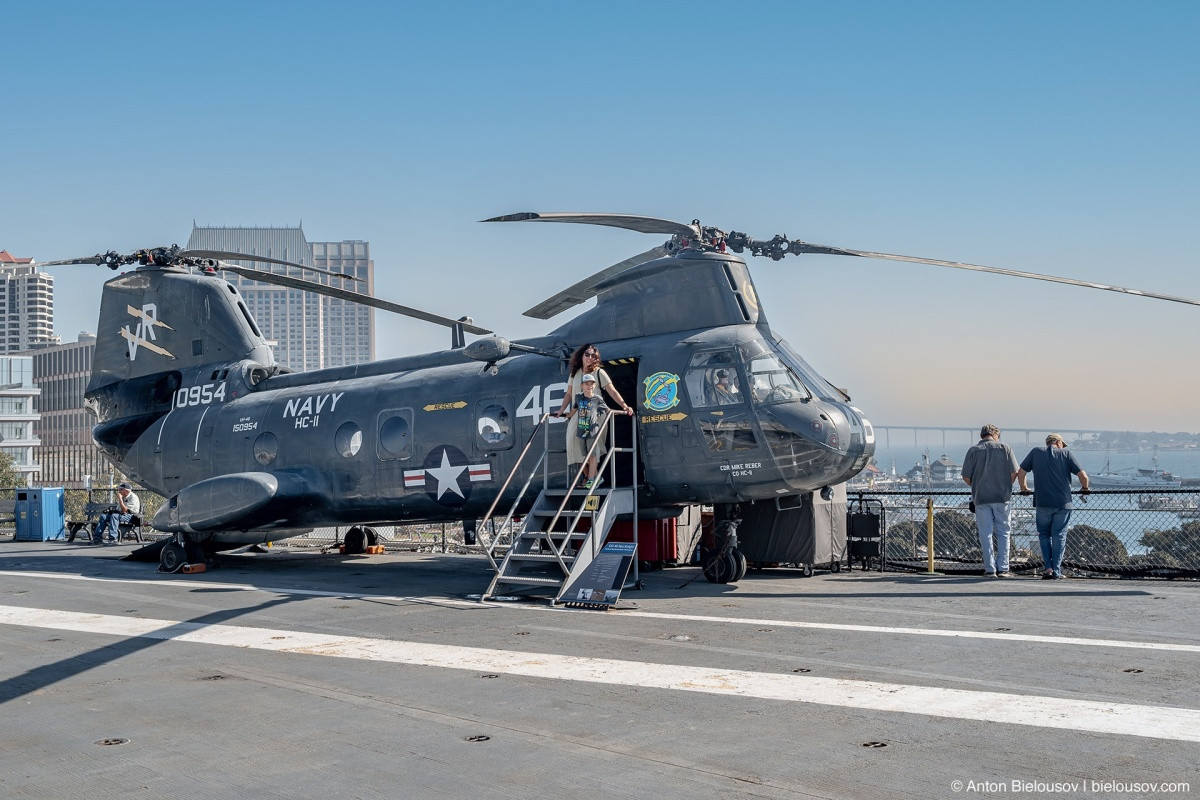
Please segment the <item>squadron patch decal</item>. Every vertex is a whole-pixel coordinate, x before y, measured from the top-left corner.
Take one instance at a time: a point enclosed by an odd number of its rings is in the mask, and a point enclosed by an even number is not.
[[[678,391],[679,376],[673,373],[663,371],[655,373],[644,380],[644,406],[648,409],[661,412],[671,409],[680,402]]]
[[[433,448],[426,458],[422,469],[404,471],[404,484],[406,489],[424,489],[429,498],[442,505],[460,506],[466,503],[470,495],[472,483],[492,480],[490,463],[469,464],[463,452],[450,445],[443,445]]]

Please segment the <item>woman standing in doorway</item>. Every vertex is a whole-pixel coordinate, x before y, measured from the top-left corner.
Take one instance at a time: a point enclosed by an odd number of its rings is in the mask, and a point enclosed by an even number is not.
[[[557,416],[564,417],[573,406],[576,396],[582,393],[581,380],[584,374],[594,375],[600,387],[623,413],[632,416],[634,411],[624,400],[605,371],[600,366],[601,362],[599,350],[595,345],[588,343],[576,349],[571,356],[569,363],[569,377],[565,394]],[[568,424],[566,434],[567,460],[569,465],[579,465],[584,463],[583,441]]]

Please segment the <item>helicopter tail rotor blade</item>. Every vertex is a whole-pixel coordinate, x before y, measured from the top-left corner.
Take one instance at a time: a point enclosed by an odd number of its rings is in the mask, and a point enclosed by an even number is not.
[[[478,335],[486,335],[494,332],[464,320],[456,320],[352,291],[275,273],[243,267],[222,262],[217,268],[228,272],[232,272],[252,280],[300,289],[365,305],[452,328],[460,326],[463,331]]]
[[[646,262],[669,255],[665,246],[659,246],[597,272],[538,304],[523,313],[526,316],[538,319],[549,319],[556,315],[588,300],[597,294],[597,286],[620,273]]]
[[[178,254],[183,257],[189,257],[215,259],[220,261],[235,260],[269,263],[293,267],[303,270],[360,282],[362,279],[354,276],[288,261],[262,256],[252,255],[228,251],[210,250],[185,250]]]
[[[797,253],[819,253],[852,256],[932,265],[950,268],[1004,275],[1109,291],[1199,306],[1200,300],[1100,283],[1009,269],[919,257],[814,245],[802,242],[792,242],[790,250]]]
[[[660,233],[672,235],[691,236],[700,235],[697,227],[663,219],[635,215],[596,213],[557,212],[520,212],[483,220],[483,222],[507,222],[532,221],[587,224],[621,228],[644,233]]]

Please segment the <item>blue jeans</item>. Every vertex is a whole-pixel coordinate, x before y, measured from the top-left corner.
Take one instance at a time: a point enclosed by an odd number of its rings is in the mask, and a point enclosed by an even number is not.
[[[983,560],[984,572],[988,574],[1009,572],[1010,515],[1008,503],[996,503],[982,504],[976,503],[976,520]],[[994,532],[995,538],[995,549],[994,554],[992,538]]]
[[[131,521],[132,515],[128,514],[107,513],[100,516],[95,531],[95,541],[99,541],[111,538],[112,541],[119,541],[119,524],[127,524]]]
[[[1051,570],[1055,576],[1061,576],[1066,537],[1066,529],[1073,510],[1068,508],[1053,508],[1037,507],[1036,512],[1036,525],[1039,535],[1039,541],[1045,570]]]

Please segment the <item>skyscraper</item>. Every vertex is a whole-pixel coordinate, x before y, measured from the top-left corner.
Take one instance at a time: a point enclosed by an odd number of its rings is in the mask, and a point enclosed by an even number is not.
[[[31,486],[33,477],[40,469],[35,457],[35,448],[40,444],[33,429],[39,417],[34,403],[40,392],[33,382],[32,359],[25,356],[0,356],[0,451],[11,458],[15,471],[24,478],[24,485]]]
[[[5,250],[0,250],[0,353],[12,353],[26,350],[41,344],[56,343],[60,340],[54,334],[53,309],[53,277],[39,270],[31,258],[16,258]]]
[[[276,362],[295,370],[307,370],[369,362],[374,358],[374,316],[371,308],[335,298],[317,295],[301,290],[257,282],[234,274],[225,274],[225,278],[237,286],[265,338],[274,343]],[[301,227],[202,227],[194,224],[186,249],[218,250],[265,256],[341,273],[359,278],[358,283],[280,265],[243,261],[238,264],[368,294],[373,294],[373,263],[368,242],[355,240],[336,242],[308,242]]]
[[[90,377],[96,342],[95,334],[80,333],[76,342],[37,348],[31,352],[33,379],[40,391],[39,406],[40,417],[33,425],[40,443],[36,454],[41,468],[38,480],[41,485],[84,488],[84,475],[91,475],[94,485],[107,484],[112,468],[102,457],[92,438],[91,431],[97,419],[84,405],[84,392]]]

